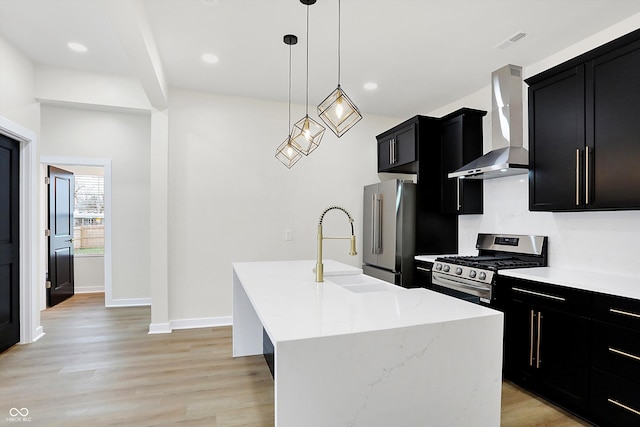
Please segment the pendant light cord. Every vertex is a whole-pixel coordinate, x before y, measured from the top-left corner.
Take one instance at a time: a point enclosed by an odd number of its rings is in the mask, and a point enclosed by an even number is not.
[[[305,104],[306,112],[306,116],[308,116],[308,106],[309,84],[309,7],[310,7],[307,3],[306,29],[306,85],[306,106]]]
[[[340,49],[341,43],[340,44],[341,36],[341,7],[340,0],[338,0],[338,86],[340,86],[340,81],[341,59],[341,53]]]
[[[292,73],[292,46],[293,45],[289,44],[289,68],[288,91],[288,124],[289,140],[291,137],[291,97],[292,77],[291,79]]]

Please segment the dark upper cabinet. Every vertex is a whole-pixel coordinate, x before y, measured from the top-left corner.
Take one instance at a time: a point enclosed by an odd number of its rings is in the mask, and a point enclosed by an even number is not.
[[[580,65],[546,79],[529,87],[529,148],[530,162],[529,189],[530,211],[549,211],[579,209],[584,207],[583,189],[584,185],[582,162],[585,148],[584,89],[584,66]]]
[[[416,117],[405,122],[382,134],[377,136],[378,146],[378,172],[413,173],[417,173],[418,147],[418,127],[419,119]]]
[[[640,169],[636,165],[640,163],[640,119],[640,81],[636,76],[640,75],[640,34],[639,30],[526,80],[529,85],[529,138],[530,168],[529,181],[530,211],[640,209]]]
[[[483,214],[483,180],[448,179],[447,175],[479,157],[483,154],[482,117],[486,115],[486,111],[463,108],[443,117],[441,123],[441,132],[443,180],[441,197],[442,213],[469,214]]]

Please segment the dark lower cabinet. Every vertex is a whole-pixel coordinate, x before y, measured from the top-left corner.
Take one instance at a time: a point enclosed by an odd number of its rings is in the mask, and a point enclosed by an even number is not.
[[[415,271],[414,278],[416,287],[431,288],[432,284],[431,279],[431,275],[433,263],[425,261],[421,261],[415,260]]]
[[[275,352],[273,344],[268,335],[265,329],[263,327],[263,355],[271,373],[273,379],[275,379]]]
[[[593,415],[593,420],[599,425],[603,427],[636,427],[640,425],[640,393],[638,389],[638,384],[627,380],[596,368],[592,368],[590,377],[591,382],[590,408]]]
[[[514,298],[507,308],[505,334],[505,376],[515,382],[541,394],[560,405],[571,410],[586,409],[588,399],[589,341],[589,320],[583,317],[546,308]]]
[[[592,327],[592,349],[590,399],[590,406],[596,422],[601,426],[622,427],[640,426],[640,301],[636,300],[608,295],[597,295],[594,301]]]
[[[500,308],[505,314],[504,374],[506,378],[591,422],[603,427],[640,427],[640,300],[596,293],[518,279],[499,277],[497,285],[501,303]]]

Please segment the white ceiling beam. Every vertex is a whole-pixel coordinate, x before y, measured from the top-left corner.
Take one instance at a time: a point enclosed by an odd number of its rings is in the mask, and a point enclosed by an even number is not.
[[[114,30],[120,39],[123,47],[128,56],[135,75],[139,80],[151,104],[158,109],[168,108],[168,87],[156,43],[141,0],[121,1],[102,1],[104,9],[107,13],[113,26]]]

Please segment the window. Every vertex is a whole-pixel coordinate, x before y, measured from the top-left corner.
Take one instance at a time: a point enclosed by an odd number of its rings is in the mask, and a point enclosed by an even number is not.
[[[104,255],[104,177],[95,175],[75,175],[75,189],[74,200],[75,204],[74,213],[74,251],[75,255]]]

